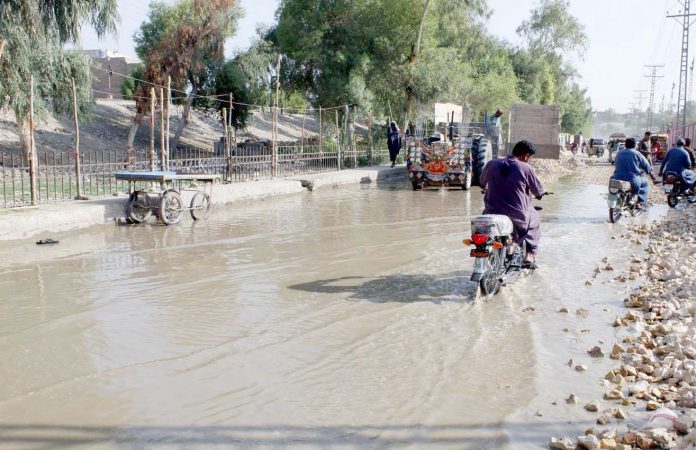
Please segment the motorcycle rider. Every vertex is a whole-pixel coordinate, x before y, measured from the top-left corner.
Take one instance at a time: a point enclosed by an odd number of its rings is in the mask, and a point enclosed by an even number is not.
[[[630,182],[633,192],[637,193],[639,198],[638,202],[640,207],[644,208],[647,203],[649,188],[649,183],[642,175],[643,171],[655,181],[652,166],[644,155],[640,152],[636,150],[636,141],[632,137],[625,140],[625,148],[619,150],[614,159],[615,171],[611,178],[617,180]]]
[[[534,145],[526,140],[522,140],[515,145],[511,155],[504,159],[491,160],[485,166],[480,178],[480,185],[485,191],[484,203],[485,207],[484,214],[497,214],[504,215],[510,218],[514,226],[514,241],[519,245],[526,242],[527,253],[524,260],[525,265],[535,269],[535,262],[540,239],[540,224],[538,214],[531,204],[531,197],[541,198],[545,192],[544,186],[538,178],[534,170],[528,163],[530,159],[536,152]]]
[[[686,186],[686,189],[692,189],[696,183],[696,174],[691,169],[692,166],[689,154],[684,148],[686,144],[685,140],[679,137],[676,142],[676,146],[669,150],[663,159],[659,174],[661,177],[664,174],[671,172],[676,174],[681,177]]]

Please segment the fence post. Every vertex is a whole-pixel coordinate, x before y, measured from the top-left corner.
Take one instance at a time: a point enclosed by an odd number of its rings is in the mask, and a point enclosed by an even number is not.
[[[154,172],[155,170],[154,148],[155,144],[155,109],[156,95],[154,87],[151,88],[150,103],[150,144],[149,153],[150,171]]]
[[[336,108],[335,113],[336,138],[337,140],[337,170],[341,170],[342,163],[341,138],[341,134],[339,126],[338,110]]]
[[[80,135],[78,118],[77,99],[75,79],[72,77],[72,91],[73,113],[75,133],[74,152],[75,160],[76,182],[77,193],[76,194],[76,199],[79,200],[85,199],[82,195],[81,175],[80,158],[79,148],[80,142]]]
[[[161,170],[163,171],[167,170],[166,155],[165,130],[165,105],[164,88],[160,86],[160,149],[161,153],[160,158]]]
[[[323,146],[322,131],[322,108],[320,104],[319,106],[319,142],[320,148],[321,150]]]
[[[273,114],[273,131],[272,136],[273,140],[272,145],[272,177],[277,177],[277,162],[278,158],[277,137],[279,93],[280,83],[280,68],[281,60],[280,55],[277,55],[275,69],[275,94]]]
[[[34,137],[34,80],[33,75],[30,78],[30,105],[29,128],[29,148],[30,146],[29,164],[30,168],[29,172],[30,176],[30,188],[31,202],[32,206],[36,206],[37,202],[37,182],[36,178],[37,160]]]

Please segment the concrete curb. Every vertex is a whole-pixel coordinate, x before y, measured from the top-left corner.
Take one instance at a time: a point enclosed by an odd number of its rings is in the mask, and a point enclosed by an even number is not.
[[[105,223],[124,217],[128,197],[118,196],[87,201],[45,205],[35,207],[0,210],[0,241],[7,241],[31,238],[42,233],[56,233],[85,228],[91,226]],[[253,200],[300,193],[320,188],[393,179],[406,174],[404,167],[391,168],[384,166],[375,166],[362,169],[353,169],[336,172],[324,173],[279,179],[217,185],[213,187],[212,200],[214,205],[221,205],[247,200]],[[185,203],[189,202],[194,192],[184,191],[182,195]]]

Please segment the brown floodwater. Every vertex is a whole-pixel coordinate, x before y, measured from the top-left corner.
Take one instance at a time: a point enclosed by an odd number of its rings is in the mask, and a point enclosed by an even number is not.
[[[483,208],[479,191],[412,192],[405,183],[352,186],[218,208],[207,222],[186,221],[178,226],[100,226],[54,236],[61,244],[39,247],[28,241],[0,243],[0,449],[82,448],[115,449],[273,448],[540,448],[561,431],[575,430],[592,416],[562,401],[572,391],[588,400],[604,391],[596,382],[609,361],[589,361],[584,351],[600,340],[608,344],[613,337],[612,320],[628,287],[600,276],[591,289],[584,284],[603,256],[609,256],[619,270],[634,249],[616,238],[623,228],[607,224],[603,187],[581,185],[572,180],[554,187],[557,194],[545,201],[542,269],[531,277],[519,280],[491,301],[472,301],[473,287],[468,281],[471,262],[461,241],[469,232],[469,217]],[[571,356],[586,362],[590,369],[582,375],[564,365]],[[590,310],[590,318],[578,318],[573,311],[581,306]],[[563,304],[572,314],[557,314]]]

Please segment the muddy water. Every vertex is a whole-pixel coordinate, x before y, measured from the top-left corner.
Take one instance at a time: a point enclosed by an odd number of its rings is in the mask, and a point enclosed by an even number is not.
[[[37,248],[30,242],[0,246],[0,379],[0,448],[416,448],[515,448],[544,446],[550,434],[587,418],[561,401],[570,389],[585,397],[601,392],[595,381],[604,363],[590,361],[590,371],[581,376],[564,365],[569,357],[583,358],[585,347],[599,339],[611,340],[602,324],[611,318],[605,307],[618,308],[620,287],[599,278],[591,290],[583,284],[603,255],[628,255],[632,250],[610,237],[621,232],[607,224],[601,187],[554,187],[558,194],[546,201],[543,271],[508,288],[492,302],[471,302],[468,251],[459,243],[468,230],[468,217],[482,208],[479,192],[413,192],[399,185],[345,187],[216,210],[209,221],[178,226],[100,227],[58,236],[59,246]],[[556,313],[560,304],[591,309],[588,319]]]

